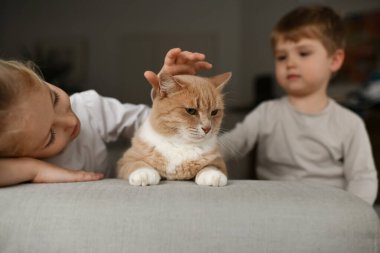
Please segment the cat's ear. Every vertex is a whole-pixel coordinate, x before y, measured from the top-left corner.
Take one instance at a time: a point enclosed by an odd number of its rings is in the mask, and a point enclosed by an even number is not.
[[[221,91],[230,79],[232,77],[232,73],[231,72],[227,72],[225,73],[211,77],[209,77],[209,78],[216,88],[220,90]]]
[[[176,79],[176,78],[166,73],[161,73],[159,76],[159,85],[157,94],[158,94],[162,97],[179,90],[182,86]]]

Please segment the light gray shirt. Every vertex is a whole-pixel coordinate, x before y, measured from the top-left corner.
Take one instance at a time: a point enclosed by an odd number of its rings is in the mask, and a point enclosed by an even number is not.
[[[148,115],[150,110],[147,106],[143,105],[123,104],[113,98],[102,97],[92,90],[74,94],[70,98],[71,105],[74,112],[78,117],[81,123],[81,131],[77,138],[70,143],[61,153],[56,156],[45,159],[47,161],[65,168],[100,172],[104,173],[106,177],[113,174],[113,167],[108,164],[108,160],[107,143],[115,141],[121,137],[128,138],[132,138],[133,134],[137,130]]]
[[[364,123],[357,115],[341,106],[331,99],[328,105],[321,113],[309,115],[299,112],[289,103],[288,98],[282,98],[263,103],[245,117],[244,121],[236,125],[234,129],[221,136],[220,140],[223,157],[227,160],[244,156],[258,143],[257,166],[257,174],[259,179],[278,180],[298,180],[318,182],[347,190],[372,204],[376,198],[378,186],[377,175],[369,139]]]

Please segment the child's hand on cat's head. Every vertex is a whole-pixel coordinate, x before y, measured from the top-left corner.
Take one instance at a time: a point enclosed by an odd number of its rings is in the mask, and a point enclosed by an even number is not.
[[[173,48],[168,51],[165,57],[164,64],[158,75],[152,71],[147,71],[143,74],[147,80],[153,87],[157,87],[159,82],[158,76],[161,73],[167,73],[171,75],[188,74],[194,75],[200,70],[207,70],[212,68],[212,64],[204,60],[206,59],[205,55],[200,53],[195,52],[183,51],[179,48]]]

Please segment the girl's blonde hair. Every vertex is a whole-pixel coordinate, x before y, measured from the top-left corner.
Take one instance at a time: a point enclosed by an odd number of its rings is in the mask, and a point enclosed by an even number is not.
[[[296,42],[303,38],[319,39],[331,56],[337,49],[344,49],[345,45],[345,27],[342,18],[332,9],[329,6],[302,6],[293,10],[280,19],[279,21],[272,31],[271,38],[272,47],[274,50],[279,40],[287,41],[288,40]]]
[[[18,129],[10,129],[10,124],[13,119],[14,121],[15,113],[12,109],[23,99],[27,99],[29,92],[33,91],[34,88],[43,81],[42,77],[38,73],[37,67],[31,62],[24,63],[19,61],[12,61],[0,60],[0,140],[0,157],[10,157],[20,152],[21,145],[14,141],[17,136]]]

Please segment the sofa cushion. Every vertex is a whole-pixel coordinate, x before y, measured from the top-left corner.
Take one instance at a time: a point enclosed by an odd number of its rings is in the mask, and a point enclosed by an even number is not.
[[[379,220],[372,207],[360,199],[342,190],[318,185],[295,182],[258,181],[248,180],[231,180],[226,187],[201,187],[190,181],[179,182],[163,181],[157,186],[139,187],[130,186],[127,181],[116,179],[107,179],[95,182],[52,184],[24,184],[0,189],[0,252],[29,252],[47,253],[60,252],[80,253],[95,252],[241,252],[330,252],[338,253],[379,252]]]

